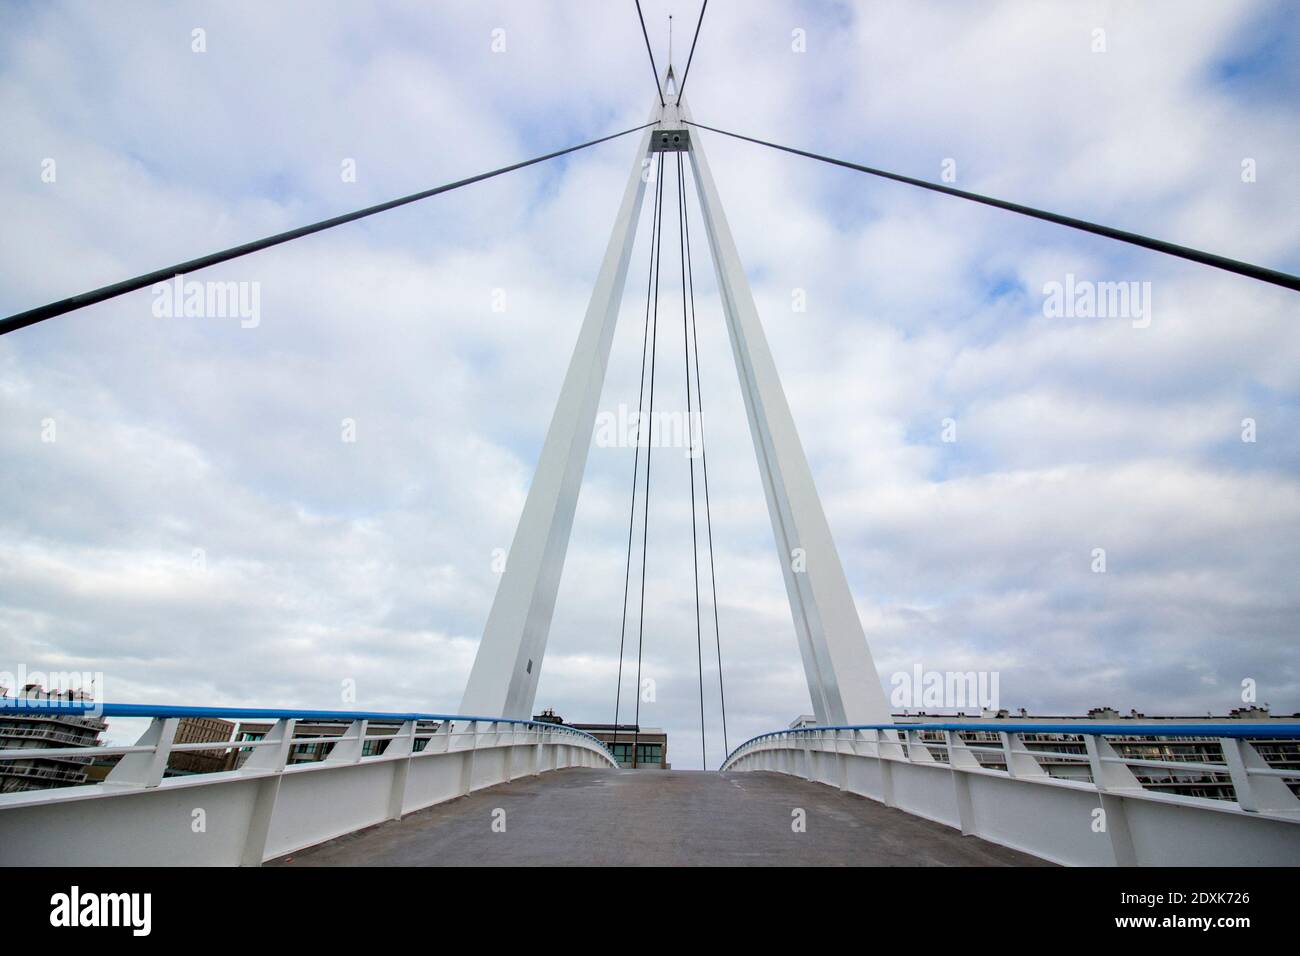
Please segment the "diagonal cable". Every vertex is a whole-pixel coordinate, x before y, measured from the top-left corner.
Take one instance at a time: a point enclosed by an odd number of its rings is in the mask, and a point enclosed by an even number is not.
[[[661,108],[666,108],[663,92],[653,54],[640,4],[640,0],[636,0],[636,7],[639,19],[651,65],[657,93],[661,104]]]
[[[691,330],[696,382],[695,403],[699,418],[699,428],[700,452],[703,476],[703,486],[713,610],[719,683],[722,729],[724,740],[724,755],[729,753],[722,656],[720,645],[720,630],[712,529],[710,496],[700,374],[700,366],[693,282],[689,225],[689,203],[684,208],[683,227],[686,255],[686,264],[690,302]]]
[[[308,235],[447,192],[611,140],[645,128],[655,123],[648,123],[636,127],[450,183],[297,228],[174,265],[10,316],[0,321],[1,335],[161,282]]]
[[[1266,268],[1134,233],[1039,209],[854,163],[684,120],[687,124],[749,142],[895,181],[998,208],[1131,244],[1300,292],[1300,276]]]
[[[641,699],[641,677],[642,671],[648,537],[648,516],[650,496],[651,463],[653,444],[653,419],[657,346],[657,324],[659,297],[659,276],[662,255],[658,253],[655,261],[650,361],[649,400],[647,428],[652,430],[647,434],[645,492],[643,497],[642,548],[640,602],[638,632],[636,695],[632,765],[635,769],[638,763],[637,752],[639,740],[639,714]],[[660,220],[658,242],[661,248],[663,231],[662,220],[662,187],[659,191],[660,209],[658,213]],[[663,156],[661,152],[658,173],[662,182]]]
[[[680,103],[681,99],[689,72],[700,30],[706,9],[708,0],[704,0],[693,38],[686,65],[681,82],[678,86],[677,93],[677,102]]]
[[[689,464],[695,609],[697,640],[697,658],[701,735],[702,769],[707,770],[706,725],[705,721],[702,656],[702,633],[700,611],[700,600],[694,457],[692,421],[691,356],[688,321],[687,256],[684,241],[685,198],[682,153],[676,155],[678,179],[679,250],[681,262],[684,362],[686,389],[687,432],[690,438],[687,454]]]
[[[660,226],[662,176],[657,174],[652,216],[652,231],[650,241],[650,262],[647,275],[647,289],[645,319],[641,360],[640,384],[638,394],[637,430],[634,448],[634,467],[629,522],[620,642],[613,743],[617,745],[618,723],[620,713],[622,676],[627,620],[627,614],[633,544],[633,535],[639,474],[639,457],[642,423],[642,412],[645,388],[646,359],[650,325],[650,295],[658,249],[657,239]],[[662,156],[661,152],[659,161],[662,166]]]

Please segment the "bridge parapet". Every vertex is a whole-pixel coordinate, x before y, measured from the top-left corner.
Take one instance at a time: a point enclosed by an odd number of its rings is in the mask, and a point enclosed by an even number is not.
[[[179,707],[38,700],[5,703],[0,715],[94,714],[109,717],[148,717],[151,723],[135,745],[0,750],[0,761],[58,757],[121,757],[101,784],[0,794],[0,865],[252,865],[519,777],[572,767],[618,767],[600,740],[574,728],[528,720],[440,714]],[[177,743],[174,737],[183,717],[271,721],[262,739]],[[236,769],[183,776],[165,776],[170,755],[198,751],[252,752]],[[294,747],[329,745],[328,755],[319,762],[291,764]],[[336,724],[344,730],[339,736],[299,735],[297,730],[304,722]]]
[[[1065,865],[1300,865],[1300,801],[1287,783],[1300,783],[1300,766],[1271,767],[1254,741],[1300,740],[1300,722],[1173,724],[1042,723],[986,720],[977,722],[947,722],[792,728],[755,737],[736,748],[725,761],[722,770],[779,772],[834,786],[996,843]],[[1135,769],[1230,779],[1232,800],[1154,791],[1145,787]],[[1157,753],[1189,738],[1218,743],[1219,760],[1146,759],[1138,745],[1153,745]],[[1052,775],[1044,766],[1047,761],[1078,765],[1078,779]]]

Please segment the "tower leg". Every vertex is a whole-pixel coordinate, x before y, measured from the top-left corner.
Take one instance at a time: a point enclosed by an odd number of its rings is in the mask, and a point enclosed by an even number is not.
[[[588,307],[498,587],[459,712],[466,715],[530,718],[589,448],[645,189],[643,175],[652,129],[643,134]],[[652,120],[660,115],[658,102]]]
[[[689,151],[738,374],[816,718],[822,726],[889,722],[889,711],[846,578],[728,224],[696,128],[691,128]],[[689,112],[683,103],[679,113],[689,120]]]

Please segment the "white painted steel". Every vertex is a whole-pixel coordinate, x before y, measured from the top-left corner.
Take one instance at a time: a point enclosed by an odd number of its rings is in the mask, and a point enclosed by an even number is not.
[[[855,605],[724,213],[697,134],[691,136],[689,149],[726,318],[814,712],[821,724],[878,723],[888,719],[888,708]],[[644,191],[643,163],[649,156],[651,138],[661,130],[679,128],[690,114],[674,97],[651,112],[656,125],[643,136],[590,303],[474,663],[461,708],[463,713],[497,713],[522,719],[531,716],[558,589]]]
[[[1236,739],[1225,749],[1226,765],[1214,766],[1215,773],[1231,773],[1239,801],[1233,802],[1144,790],[1127,765],[1135,762],[1118,755],[1106,738],[1081,729],[1094,782],[1068,780],[1046,774],[1018,732],[1000,730],[1010,772],[980,767],[973,752],[993,749],[966,744],[950,730],[941,741],[922,742],[920,733],[901,724],[897,730],[837,728],[794,730],[757,738],[737,748],[724,764],[723,771],[769,771],[794,775],[851,792],[998,844],[1066,865],[1221,866],[1300,865],[1300,803],[1279,778],[1297,773],[1270,770],[1249,741]],[[1188,770],[1184,762],[1141,760],[1140,765]],[[935,748],[946,752],[943,760],[933,756]]]
[[[531,717],[557,594],[590,445],[646,184],[644,173],[653,127],[642,134],[604,257],[578,337],[479,646],[460,709],[464,714],[494,714],[523,719]],[[662,118],[657,101],[650,120]]]
[[[858,614],[755,304],[701,141],[703,133],[692,127],[689,151],[747,414],[814,712],[820,725],[883,723],[889,721],[889,710]],[[679,107],[682,119],[691,119],[686,102]]]
[[[521,777],[569,767],[618,767],[606,749],[594,738],[565,728],[484,720],[446,721],[432,734],[424,751],[412,752],[417,724],[407,720],[394,735],[367,734],[367,721],[354,721],[343,738],[294,737],[295,720],[279,719],[263,741],[236,744],[253,752],[240,770],[163,778],[176,720],[155,718],[132,753],[125,756],[103,784],[0,795],[0,865],[253,865],[478,790]],[[286,766],[292,744],[335,744],[329,758],[319,762]],[[361,756],[366,739],[389,742],[383,755]],[[175,748],[216,750],[236,745],[209,742]],[[86,747],[80,753],[91,756],[103,748]]]

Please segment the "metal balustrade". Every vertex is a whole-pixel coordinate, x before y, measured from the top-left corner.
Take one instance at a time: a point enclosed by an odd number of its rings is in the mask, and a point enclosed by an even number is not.
[[[1300,781],[1300,769],[1272,767],[1251,741],[1300,740],[1300,723],[1115,724],[1085,723],[1041,724],[1024,721],[981,721],[794,728],[761,735],[741,744],[725,760],[722,770],[782,772],[844,789],[973,835],[1060,863],[1087,865],[1300,865],[1300,801],[1286,781]],[[1173,774],[1214,774],[1230,778],[1234,800],[1189,796],[1145,788],[1132,768],[1163,769]],[[1223,763],[1138,757],[1119,752],[1125,745],[1185,741],[1191,739],[1218,741]],[[1087,766],[1090,780],[1050,775],[1039,759],[1063,760]],[[1033,748],[1043,745],[1065,746],[1064,736],[1082,738],[1084,754]],[[968,742],[963,735],[984,739],[996,733],[998,744]],[[981,755],[995,755],[1003,769],[980,762]]]
[[[0,706],[0,715],[63,714],[150,718],[149,727],[135,745],[0,749],[0,761],[120,757],[103,783],[0,795],[0,864],[254,864],[513,778],[565,767],[616,767],[613,757],[598,739],[570,727],[524,720],[454,715],[141,706],[58,701],[26,701]],[[984,721],[799,728],[758,736],[732,751],[722,769],[780,771],[854,792],[982,838],[1065,864],[1300,864],[1300,803],[1290,786],[1300,780],[1300,767],[1271,767],[1264,753],[1282,757],[1272,742],[1300,739],[1299,723],[1125,724]],[[179,719],[190,716],[271,722],[263,739],[175,742]],[[1228,780],[1233,800],[1186,796],[1145,788],[1135,769],[1161,771],[1194,786],[1188,775]],[[248,754],[234,770],[166,777],[169,756],[189,752]],[[1153,756],[1175,743],[1217,743],[1218,754]],[[296,747],[317,746],[328,752],[317,762],[290,763]],[[1047,763],[1078,767],[1079,777],[1052,776]],[[343,733],[321,736],[320,724],[336,724]]]
[[[102,783],[0,795],[0,864],[159,865],[253,865],[478,790],[521,777],[569,767],[617,767],[605,745],[589,734],[564,725],[505,718],[437,714],[152,706],[49,700],[7,701],[0,706],[2,716],[61,714],[150,718],[148,727],[135,745],[0,749],[0,762],[76,756],[121,757]],[[260,740],[174,742],[183,717],[273,722]],[[195,752],[250,752],[234,770],[166,776],[171,754]],[[289,763],[295,746],[328,744],[329,753],[319,762]],[[299,723],[346,725],[339,736],[297,736]],[[382,741],[382,753],[366,754],[367,742]]]

